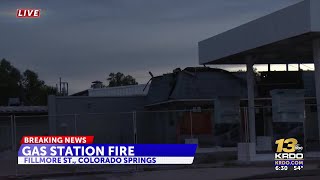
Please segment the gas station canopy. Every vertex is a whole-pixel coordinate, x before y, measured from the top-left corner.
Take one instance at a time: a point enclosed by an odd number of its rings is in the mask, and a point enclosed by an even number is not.
[[[320,38],[320,0],[306,0],[288,7],[250,22],[220,34],[199,42],[199,64],[246,64],[246,56],[253,56],[255,60],[253,64],[278,64],[301,63],[313,63],[313,40]]]
[[[199,42],[199,64],[246,64],[247,70],[248,112],[248,116],[250,136],[250,143],[256,143],[254,87],[254,80],[255,82],[253,67],[254,64],[269,64],[314,63],[315,69],[315,81],[318,118],[318,131],[320,139],[320,49],[320,0],[305,0],[298,3],[268,15],[245,24],[205,40]],[[248,148],[252,146],[250,144]]]

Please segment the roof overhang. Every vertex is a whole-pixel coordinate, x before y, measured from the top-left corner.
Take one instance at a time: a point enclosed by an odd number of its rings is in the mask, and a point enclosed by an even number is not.
[[[312,43],[314,39],[320,38],[320,0],[306,0],[288,7],[250,22],[205,40],[199,42],[199,64],[246,64],[246,56],[255,56],[255,64],[270,64],[297,63],[313,63]]]
[[[7,114],[14,113],[33,113],[35,114],[48,113],[48,107],[46,106],[0,106],[0,114],[7,113]]]
[[[194,104],[196,102],[200,103],[203,102],[214,102],[215,99],[177,99],[175,100],[169,100],[156,103],[145,105],[145,108],[153,107],[155,106],[166,105],[174,103],[188,103],[190,102]]]

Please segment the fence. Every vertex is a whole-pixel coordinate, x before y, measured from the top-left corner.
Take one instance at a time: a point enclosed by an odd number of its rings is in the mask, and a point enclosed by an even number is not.
[[[232,123],[214,123],[214,112],[212,108],[199,111],[190,110],[154,111],[138,111],[134,112],[90,114],[77,115],[77,135],[85,135],[89,134],[95,136],[95,142],[100,143],[139,143],[143,144],[180,143],[186,143],[187,140],[198,139],[200,147],[226,146],[236,146],[236,142],[240,142],[240,122]],[[227,133],[233,130],[228,137]]]
[[[5,138],[1,138],[0,151],[5,151],[10,150],[15,151],[15,146],[12,144],[15,144],[14,139],[15,141],[15,133],[14,126],[15,128],[14,122],[12,118],[12,116],[0,116],[0,137],[4,137]]]
[[[248,107],[240,107],[238,115],[230,119],[229,114],[223,114],[228,118],[220,119],[214,109],[182,110],[146,111],[98,113],[74,114],[51,116],[46,115],[28,116],[0,116],[0,140],[1,138],[0,152],[10,150],[16,151],[18,149],[22,136],[27,135],[91,135],[95,136],[95,143],[126,143],[130,144],[139,143],[156,143],[187,143],[191,140],[198,140],[199,147],[236,147],[238,142],[249,142],[249,132],[248,111]],[[275,125],[273,115],[272,106],[255,107],[256,131],[256,136],[273,136]],[[319,142],[317,113],[317,106],[310,104],[305,106],[305,110],[303,119],[303,132],[306,142],[316,144]]]
[[[226,112],[226,114],[220,114],[213,109],[170,110],[156,111],[114,112],[100,113],[94,113],[74,114],[51,116],[46,115],[32,116],[6,116],[0,117],[0,138],[2,143],[0,147],[0,159],[4,162],[0,173],[18,174],[22,174],[46,172],[62,172],[97,171],[128,171],[135,170],[137,166],[62,166],[40,166],[16,166],[16,152],[19,148],[21,137],[25,135],[91,135],[95,136],[94,143],[102,143],[151,144],[174,143],[184,144],[197,142],[200,148],[212,149],[219,148],[232,148],[236,151],[237,142],[249,142],[248,107],[241,107],[236,114]],[[309,104],[305,106],[303,118],[303,123],[286,123],[285,127],[280,123],[274,122],[273,112],[271,106],[255,107],[257,146],[257,151],[272,151],[272,145],[277,136],[298,136],[303,138],[303,143],[308,151],[319,150],[319,140],[317,114],[317,106],[313,104]]]

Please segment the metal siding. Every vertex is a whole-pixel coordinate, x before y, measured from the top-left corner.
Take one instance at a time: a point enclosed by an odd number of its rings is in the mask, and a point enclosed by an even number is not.
[[[55,123],[51,123],[50,130],[57,134],[62,134],[74,135],[75,129],[75,117],[77,117],[77,135],[84,135],[91,134],[95,136],[95,143],[133,143],[133,111],[140,111],[144,109],[145,101],[145,97],[55,97],[55,104],[49,104],[56,107],[56,111],[50,111],[51,121],[55,121]],[[62,123],[66,123],[66,129],[62,128]],[[138,120],[142,122],[142,119]]]
[[[75,114],[96,113],[119,112],[126,112],[138,110],[142,110],[145,104],[145,97],[56,97],[56,114]]]
[[[180,73],[178,78],[178,82],[170,98],[173,99],[205,99],[214,98],[218,96],[240,96],[245,97],[246,85],[242,84],[240,79],[238,79],[232,75],[222,72],[200,72],[202,73],[197,73],[196,77],[193,77],[184,73]]]
[[[142,84],[140,85],[123,86],[119,87],[110,87],[98,89],[89,89],[89,96],[95,97],[99,96],[100,97],[106,96],[104,97],[117,97],[136,96],[145,96],[148,94],[149,86],[149,84],[147,87],[146,86],[145,84]],[[146,90],[145,88],[144,92],[143,89],[146,87]]]
[[[150,104],[164,101],[168,100],[172,86],[172,82],[174,82],[174,79],[172,74],[168,75],[164,75],[159,77],[154,78],[151,83],[149,91],[147,98],[148,100],[148,104]]]

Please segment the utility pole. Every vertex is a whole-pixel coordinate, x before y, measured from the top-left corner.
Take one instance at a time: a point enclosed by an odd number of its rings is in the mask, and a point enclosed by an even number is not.
[[[62,84],[61,80],[61,76],[59,79],[59,94],[61,94],[61,82]]]
[[[61,96],[68,96],[68,89],[69,87],[68,82],[63,82],[61,76],[59,79],[59,88],[57,86],[57,90],[59,89],[59,93],[57,93]]]

